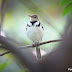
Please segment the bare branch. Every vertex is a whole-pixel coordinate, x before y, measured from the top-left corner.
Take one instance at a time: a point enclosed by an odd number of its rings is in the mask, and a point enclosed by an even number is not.
[[[41,45],[54,42],[63,41],[63,39],[57,39],[59,40],[54,40],[43,42],[36,44],[35,44],[24,46],[17,47],[20,49],[31,48]],[[1,54],[0,55],[1,56],[2,56],[11,52],[12,51],[9,51],[5,52]],[[1,45],[1,47],[4,47],[5,49],[6,46]]]
[[[1,54],[0,55],[1,56],[5,55],[11,52],[12,51],[7,51]]]
[[[21,49],[30,48],[31,48],[41,45],[49,43],[56,42],[63,41],[63,39],[59,39],[55,40],[52,40],[44,42],[43,42],[36,44],[29,45],[25,46],[20,46]]]

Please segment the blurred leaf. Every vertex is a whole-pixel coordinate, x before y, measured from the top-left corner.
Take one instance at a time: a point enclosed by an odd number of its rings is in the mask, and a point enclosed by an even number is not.
[[[3,63],[4,64],[0,63],[0,71],[1,71],[8,66],[9,62],[10,61]]]
[[[72,10],[72,3],[71,3],[65,7],[63,11],[63,14],[62,15],[64,16],[70,12],[71,14]]]
[[[67,5],[68,4],[72,2],[72,0],[61,0],[60,5],[61,6]]]

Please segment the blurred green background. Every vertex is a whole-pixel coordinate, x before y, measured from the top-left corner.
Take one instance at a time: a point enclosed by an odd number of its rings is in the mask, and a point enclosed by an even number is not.
[[[44,34],[42,42],[50,40],[60,39],[63,38],[63,34],[65,30],[66,24],[67,26],[68,17],[67,15],[63,17],[62,15],[62,11],[64,7],[61,7],[60,4],[60,0],[8,0],[7,3],[5,11],[5,14],[3,24],[2,31],[2,35],[6,35],[4,36],[11,38],[14,45],[15,44],[17,46],[22,46],[32,44],[32,41],[29,40],[26,34],[26,26],[27,24],[30,20],[28,16],[28,15],[32,14],[36,14],[39,18],[39,19],[42,24],[44,28]],[[0,57],[0,72],[25,72],[27,71],[23,69],[17,61],[11,54],[7,54],[7,55]],[[42,54],[43,55],[47,53],[50,53],[51,52],[59,46],[60,42],[55,42],[57,43],[52,43],[43,45],[41,46]],[[34,54],[34,49],[27,49],[27,52],[33,52]],[[6,51],[2,49],[1,51],[0,49],[0,53],[4,52]],[[1,3],[1,1],[3,0],[0,0],[0,5]],[[18,44],[15,43],[18,42]],[[1,13],[0,15],[1,17]]]

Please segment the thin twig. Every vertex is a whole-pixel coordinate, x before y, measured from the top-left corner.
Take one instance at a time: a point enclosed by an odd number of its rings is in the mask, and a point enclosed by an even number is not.
[[[45,44],[54,42],[63,41],[63,39],[57,39],[59,40],[54,40],[43,42],[36,44],[23,46],[17,47],[20,49],[32,48],[37,46]],[[9,51],[5,52],[1,54],[0,55],[1,56],[2,56],[11,52],[12,51]],[[1,46],[4,47],[6,46]]]
[[[1,56],[5,55],[11,52],[12,51],[7,51],[1,54],[0,55]]]
[[[2,56],[11,52],[12,51],[7,50],[9,51],[3,52],[5,53],[0,54],[0,56]],[[1,44],[0,47],[1,48],[7,48],[7,47]]]
[[[58,39],[56,40],[52,40],[43,42],[36,44],[29,45],[25,46],[20,46],[20,49],[31,48],[41,45],[54,42],[63,41],[63,39]]]

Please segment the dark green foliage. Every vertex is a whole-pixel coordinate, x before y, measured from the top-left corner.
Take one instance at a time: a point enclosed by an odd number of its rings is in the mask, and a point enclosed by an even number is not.
[[[61,0],[60,5],[61,6],[67,5],[68,4],[72,2],[72,0]]]
[[[69,13],[72,13],[72,3],[68,4],[64,9],[63,12],[63,16],[64,16]]]
[[[72,18],[72,0],[63,0],[60,2],[60,6],[65,6],[63,12],[62,16],[63,15],[64,16],[68,14],[69,13],[70,13]]]

